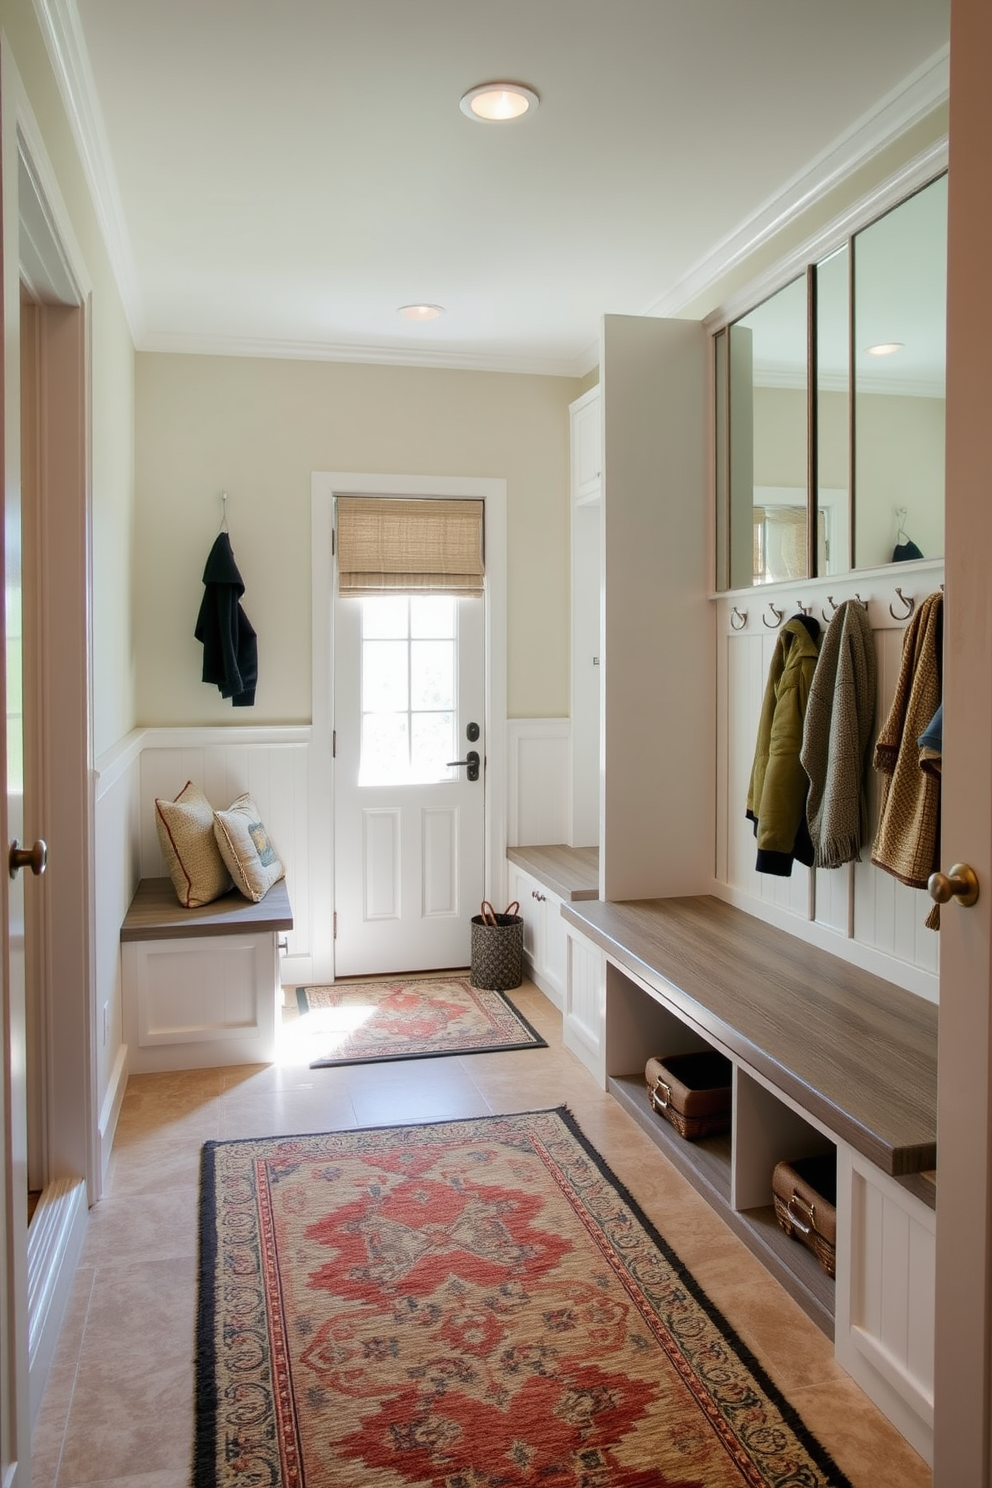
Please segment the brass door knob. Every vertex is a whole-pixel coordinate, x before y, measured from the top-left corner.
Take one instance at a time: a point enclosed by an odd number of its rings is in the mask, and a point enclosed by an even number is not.
[[[14,879],[22,868],[30,867],[36,877],[44,873],[47,863],[47,843],[42,839],[38,839],[30,849],[21,847],[16,837],[10,847],[8,861],[10,878]]]
[[[957,864],[951,867],[950,876],[936,871],[928,878],[928,890],[932,899],[939,904],[947,904],[952,898],[963,907],[969,907],[975,904],[979,896],[979,886],[977,876],[972,868],[966,864]]]

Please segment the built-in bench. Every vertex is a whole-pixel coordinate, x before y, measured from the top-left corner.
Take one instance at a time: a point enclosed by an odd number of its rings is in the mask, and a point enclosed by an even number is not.
[[[595,900],[562,903],[561,913],[569,941],[563,1040],[813,1318],[834,1337],[836,1357],[926,1457],[929,1453],[932,1418],[937,1061],[937,1006],[711,896],[612,903]],[[644,1073],[646,1058],[710,1047],[727,1055],[733,1067],[732,1121],[729,1133],[688,1143],[648,1105]],[[836,1280],[777,1225],[771,1197],[774,1164],[832,1150],[838,1158]]]
[[[294,926],[286,881],[275,883],[259,903],[252,903],[235,890],[207,905],[187,910],[179,904],[170,878],[142,879],[121,927],[123,1009],[130,1070],[134,1073],[271,1061],[274,1056],[279,980],[279,936]]]

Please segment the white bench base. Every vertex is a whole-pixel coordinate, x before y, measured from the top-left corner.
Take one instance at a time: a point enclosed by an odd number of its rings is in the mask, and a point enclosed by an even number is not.
[[[252,905],[235,893],[200,910],[184,910],[179,906],[168,880],[145,880],[140,886],[121,930],[124,1027],[131,1073],[140,1073],[270,1062],[275,1058],[277,1006],[281,997],[278,936],[293,925],[285,884],[275,885],[260,905]]]

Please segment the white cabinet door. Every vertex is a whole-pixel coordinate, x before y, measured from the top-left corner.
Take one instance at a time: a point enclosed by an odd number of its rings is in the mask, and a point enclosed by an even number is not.
[[[561,1008],[565,982],[565,953],[564,924],[560,914],[561,900],[546,887],[518,866],[511,863],[508,870],[510,900],[518,900],[524,924],[524,950],[526,970],[531,979],[556,1007]]]
[[[594,387],[570,406],[572,465],[572,485],[573,501],[584,502],[597,500],[600,494],[602,461],[602,442],[600,418],[600,395],[598,387]]]
[[[838,1212],[835,1358],[929,1463],[933,1460],[934,1339],[935,1333],[935,1213],[927,1205],[844,1144],[838,1142]]]
[[[598,388],[592,390],[571,406],[571,706],[571,846],[598,845],[600,832],[601,592],[601,457],[600,404]]]

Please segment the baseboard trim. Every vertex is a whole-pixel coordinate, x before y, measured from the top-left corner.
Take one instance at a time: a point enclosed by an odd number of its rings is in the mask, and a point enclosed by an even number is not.
[[[119,1046],[100,1113],[98,1126],[100,1193],[95,1198],[101,1198],[110,1160],[117,1126],[128,1078],[128,1046],[122,1042]]]
[[[28,1229],[27,1258],[28,1282],[28,1342],[31,1427],[36,1423],[54,1357],[85,1236],[88,1216],[85,1181],[80,1177],[59,1179],[47,1186],[42,1194]]]
[[[559,1012],[563,1010],[564,1000],[560,991],[548,980],[537,971],[529,954],[524,952],[522,959],[524,971],[526,975]]]

